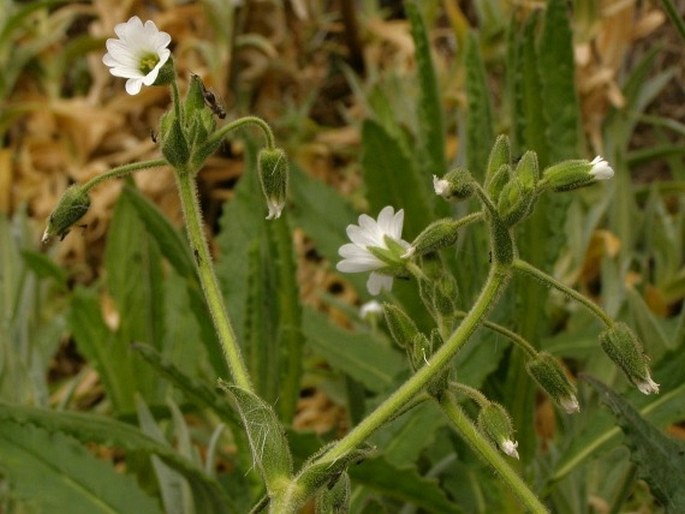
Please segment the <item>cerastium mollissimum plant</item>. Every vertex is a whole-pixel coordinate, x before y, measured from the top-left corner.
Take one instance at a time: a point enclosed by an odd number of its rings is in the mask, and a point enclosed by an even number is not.
[[[411,243],[401,239],[405,211],[386,206],[375,219],[364,214],[346,229],[350,242],[341,247],[338,270],[347,273],[370,273],[366,288],[373,296],[392,289],[394,277],[417,281],[421,299],[435,324],[427,333],[399,306],[390,302],[367,304],[366,313],[383,312],[391,337],[405,352],[414,373],[344,437],[320,450],[295,471],[287,439],[273,407],[257,395],[244,361],[214,273],[211,257],[203,232],[195,180],[198,171],[230,131],[251,124],[262,130],[267,144],[258,154],[259,174],[270,220],[280,216],[285,204],[288,179],[288,163],[284,151],[276,147],[269,124],[256,117],[241,118],[217,128],[213,106],[207,104],[206,91],[199,77],[192,75],[185,98],[181,100],[167,33],[158,31],[153,22],[134,17],[114,28],[118,38],[107,40],[108,51],[103,60],[113,75],[127,79],[126,91],[134,96],[143,86],[168,85],[171,89],[173,107],[162,117],[159,130],[160,159],[122,166],[66,191],[48,221],[43,240],[54,236],[63,237],[90,207],[88,192],[102,181],[161,166],[171,166],[175,171],[189,242],[203,291],[231,376],[220,378],[220,385],[232,399],[243,422],[255,466],[259,470],[267,493],[252,511],[267,509],[274,513],[295,513],[309,500],[316,497],[318,512],[346,512],[350,497],[349,465],[369,455],[374,450],[364,444],[377,429],[422,401],[435,400],[461,438],[500,475],[530,512],[547,512],[545,507],[506,460],[518,457],[515,428],[506,409],[477,390],[451,377],[452,359],[480,326],[509,338],[527,355],[526,371],[564,412],[571,414],[581,409],[573,380],[558,359],[534,346],[508,328],[489,321],[487,316],[515,274],[524,275],[568,295],[595,315],[606,327],[599,337],[602,348],[643,394],[658,393],[658,385],[652,380],[646,355],[636,334],[625,323],[617,323],[593,302],[517,256],[516,226],[532,214],[540,195],[568,191],[612,178],[613,170],[604,159],[562,161],[540,171],[536,152],[528,151],[514,165],[507,136],[499,136],[491,151],[483,184],[475,180],[467,168],[459,167],[434,180],[434,193],[452,202],[476,196],[480,210],[461,217],[439,219],[428,225]],[[447,268],[443,268],[435,252],[454,245],[462,228],[475,223],[484,223],[489,234],[490,270],[479,294],[467,313],[458,310],[455,301],[457,285]],[[466,397],[478,407],[473,420],[458,403]]]

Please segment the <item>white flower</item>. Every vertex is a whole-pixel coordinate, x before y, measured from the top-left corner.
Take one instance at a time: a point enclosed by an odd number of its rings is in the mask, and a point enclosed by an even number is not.
[[[651,377],[648,372],[645,379],[636,383],[637,387],[642,393],[646,395],[653,394],[659,394],[659,385]]]
[[[375,300],[370,301],[365,303],[360,307],[360,318],[365,319],[371,315],[377,315],[383,313],[383,307],[379,302]]]
[[[517,441],[513,441],[508,439],[503,441],[500,447],[503,452],[508,455],[514,458],[519,459],[519,455],[517,451],[518,443]]]
[[[114,76],[128,79],[125,86],[128,94],[135,95],[140,92],[142,85],[150,86],[155,82],[161,68],[168,60],[170,56],[170,50],[166,48],[172,39],[168,33],[159,31],[154,23],[149,20],[143,24],[139,17],[133,16],[125,23],[116,24],[114,30],[119,39],[110,38],[106,42],[107,52],[102,59],[103,63],[111,68],[110,73]]]
[[[436,195],[444,197],[448,196],[450,185],[448,181],[433,174],[433,184],[434,190]]]
[[[614,171],[605,159],[598,155],[591,162],[592,167],[589,173],[592,176],[597,180],[607,180],[613,177]]]
[[[369,250],[370,247],[375,247],[381,250],[389,251],[386,238],[390,239],[405,251],[410,245],[401,238],[404,215],[402,208],[396,214],[392,206],[386,206],[380,211],[377,221],[367,215],[363,214],[358,218],[358,225],[348,225],[346,232],[351,242],[342,246],[339,250],[339,255],[344,258],[336,266],[339,271],[347,273],[354,273],[372,271],[366,285],[370,294],[377,295],[384,289],[391,290],[393,280],[392,276],[377,271],[387,267],[388,263],[380,259]]]

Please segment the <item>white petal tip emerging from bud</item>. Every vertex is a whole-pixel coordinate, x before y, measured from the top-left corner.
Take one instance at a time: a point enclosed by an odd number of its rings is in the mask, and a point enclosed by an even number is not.
[[[433,174],[433,183],[435,194],[439,196],[445,197],[449,189],[450,185],[448,181],[440,178]]]
[[[278,202],[274,200],[270,199],[266,201],[269,213],[266,218],[267,220],[271,220],[280,218],[282,212],[285,205],[285,202]]]
[[[591,162],[592,167],[589,173],[596,180],[606,180],[611,179],[614,175],[614,171],[608,163],[604,158],[598,155]]]
[[[659,384],[653,381],[649,374],[645,380],[636,384],[638,388],[642,393],[646,395],[655,394],[659,394]]]
[[[517,451],[518,441],[506,440],[501,444],[501,450],[506,454],[516,459],[519,459],[519,455]]]
[[[46,244],[50,241],[51,237],[49,233],[48,234],[48,229],[46,228],[42,236],[41,240],[42,244]]]
[[[414,255],[415,251],[416,250],[414,246],[410,246],[401,256],[402,259],[409,259]]]
[[[370,301],[365,303],[360,307],[360,318],[365,319],[372,315],[378,315],[383,313],[383,307],[379,302],[375,300]]]
[[[580,411],[580,406],[578,401],[575,396],[570,396],[560,400],[560,405],[564,410],[568,414],[572,414]]]

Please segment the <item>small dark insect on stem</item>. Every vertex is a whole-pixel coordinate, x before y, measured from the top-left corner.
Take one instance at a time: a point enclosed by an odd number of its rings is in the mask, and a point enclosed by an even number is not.
[[[199,82],[202,92],[203,97],[206,104],[218,118],[223,119],[226,117],[226,113],[222,106],[219,103],[214,92],[206,87],[203,82],[201,78],[197,75],[193,74],[194,78],[195,76]]]

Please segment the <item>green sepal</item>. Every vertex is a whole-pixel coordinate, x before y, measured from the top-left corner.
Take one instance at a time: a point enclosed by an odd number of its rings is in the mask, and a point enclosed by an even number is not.
[[[88,210],[90,206],[90,199],[88,195],[81,186],[73,185],[66,189],[56,207],[50,215],[48,221],[43,237],[43,242],[47,242],[51,237],[58,236],[62,239],[68,233],[72,225],[78,221]]]
[[[419,256],[445,248],[453,245],[457,240],[459,232],[459,227],[463,224],[458,220],[451,218],[444,218],[435,221],[426,227],[415,239],[411,244],[410,248],[406,253],[413,257]]]
[[[195,114],[201,111],[208,111],[205,104],[202,87],[201,80],[199,76],[192,74],[190,83],[184,103],[184,112],[189,119],[193,118]]]
[[[540,175],[537,154],[533,151],[529,150],[522,156],[517,165],[515,170],[514,175],[519,178],[524,188],[528,191],[534,190],[540,179]]]
[[[550,354],[546,352],[541,352],[527,363],[526,368],[530,375],[555,403],[568,413],[576,412],[580,410],[576,395],[576,388],[567,375],[561,362]]]
[[[410,351],[414,338],[420,333],[415,323],[402,309],[395,305],[388,303],[383,303],[383,309],[387,325],[394,340],[398,346]]]
[[[321,489],[318,494],[316,500],[316,514],[348,514],[350,506],[351,485],[349,476],[347,472],[343,472],[335,483],[330,486]]]
[[[495,402],[490,402],[482,407],[478,415],[477,422],[480,431],[490,439],[504,452],[512,456],[517,455],[515,452],[514,433],[511,417],[503,406]],[[511,445],[506,445],[508,441]]]
[[[174,58],[170,57],[160,69],[158,75],[156,79],[153,83],[153,85],[158,86],[171,84],[176,78],[176,76],[173,59]]]
[[[485,188],[488,195],[494,202],[497,202],[505,185],[508,183],[513,173],[513,171],[510,164],[502,164],[492,176]]]
[[[508,166],[511,162],[511,147],[509,139],[506,135],[499,135],[496,140],[491,150],[488,161],[485,178],[484,187],[488,190],[495,176],[503,166]]]
[[[291,485],[294,489],[293,497],[305,500],[310,497],[322,487],[333,488],[345,472],[348,466],[353,463],[357,464],[370,457],[376,452],[375,447],[367,444],[361,448],[354,449],[339,457],[332,462],[325,460],[325,453],[334,446],[335,441],[322,448],[307,460]],[[323,456],[324,460],[319,461]]]
[[[252,392],[220,380],[219,385],[234,401],[246,431],[252,454],[253,459],[262,476],[268,492],[271,495],[279,492],[288,486],[294,468],[285,433],[272,407]]]
[[[447,367],[447,368],[432,378],[427,386],[427,391],[433,398],[440,399],[448,388],[451,372],[451,367]],[[429,344],[430,357],[443,345],[443,340],[437,329],[432,329]]]
[[[163,155],[170,165],[177,168],[185,166],[188,162],[190,155],[189,145],[180,122],[176,116],[173,110],[164,114],[160,121],[160,147]]]
[[[545,169],[543,175],[543,185],[559,192],[569,191],[592,184],[596,180],[590,173],[592,166],[589,161],[582,159],[574,159],[561,162]]]
[[[599,338],[602,349],[625,374],[629,380],[645,394],[658,393],[658,384],[654,383],[651,377],[648,362],[648,358],[644,352],[643,346],[635,332],[623,322],[618,322],[600,334]]]
[[[288,159],[284,151],[280,148],[262,148],[258,155],[258,167],[261,186],[269,211],[267,219],[275,219],[279,217],[286,202],[289,177]]]
[[[465,199],[471,196],[474,192],[474,180],[472,175],[468,169],[464,167],[458,167],[449,171],[440,179],[434,178],[434,183],[435,193],[444,198],[449,199],[453,198],[460,199]]]

